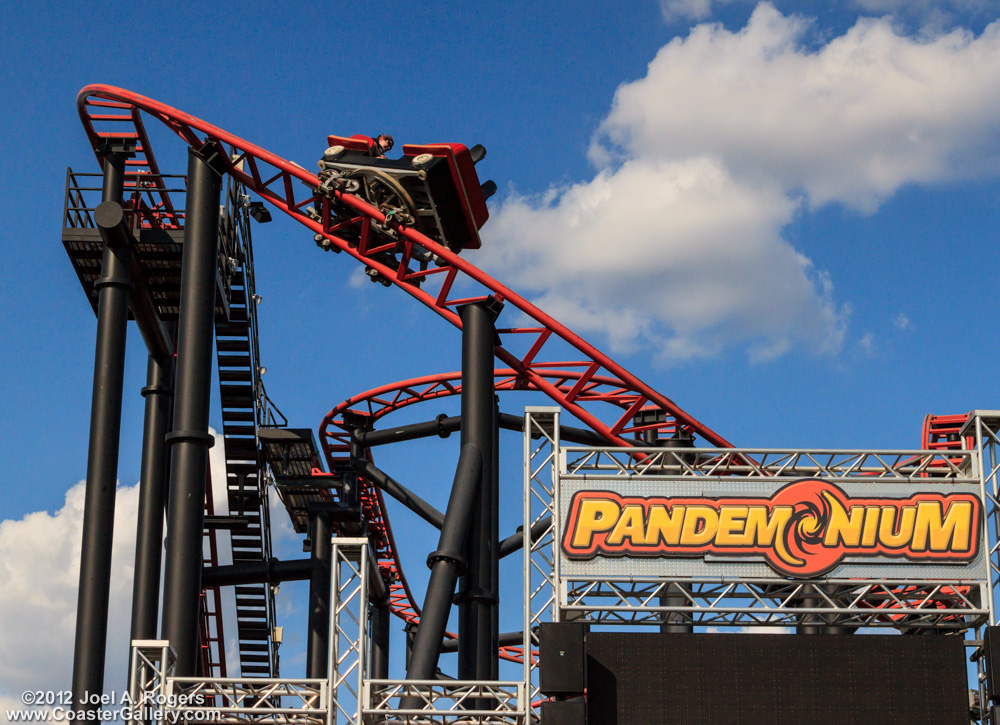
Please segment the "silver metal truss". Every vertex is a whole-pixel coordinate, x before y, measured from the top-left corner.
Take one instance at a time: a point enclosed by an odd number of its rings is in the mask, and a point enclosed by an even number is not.
[[[149,703],[151,708],[136,724],[159,725],[179,720],[264,725],[362,725],[362,688],[367,672],[369,541],[365,538],[333,538],[331,551],[330,644],[327,679],[178,677],[173,675],[174,656],[168,641],[138,640],[133,643],[129,693],[133,703]]]
[[[994,603],[1000,593],[1000,514],[1000,411],[990,410],[972,411],[959,436],[964,440],[969,436],[973,436],[975,447],[975,463],[982,490],[984,502],[987,536],[986,541],[990,582],[987,592],[991,614],[988,624],[997,625],[998,621]]]
[[[406,724],[452,723],[494,725],[520,725],[526,722],[528,706],[525,683],[519,682],[446,681],[436,680],[365,680],[363,694],[363,709],[364,723],[373,724],[389,723]],[[420,703],[419,708],[399,709],[400,700],[405,697],[416,697]]]
[[[1000,592],[1000,410],[976,410],[971,412],[959,435],[963,442],[972,437],[975,448],[974,464],[981,482],[981,492],[984,502],[986,527],[985,539],[987,555],[989,583],[987,594],[990,612],[988,625],[998,625],[998,619],[995,603]],[[992,714],[992,709],[986,705],[990,702],[987,690],[986,662],[981,648],[976,658],[977,666],[979,698],[984,716],[982,722],[998,725]],[[979,627],[976,635],[979,640],[983,639],[984,629]]]
[[[980,588],[974,584],[956,587],[954,582],[903,580],[858,581],[850,579],[825,579],[820,583],[764,579],[716,580],[688,578],[567,578],[562,581],[564,593],[560,605],[567,619],[572,614],[593,624],[616,625],[661,625],[669,613],[684,613],[685,621],[704,626],[794,626],[805,622],[824,626],[913,628],[930,627],[940,629],[965,630],[984,621],[988,613],[977,604]],[[682,605],[662,606],[663,595],[681,594],[685,601]]]
[[[140,716],[147,703],[152,703],[152,710],[158,710],[157,703],[167,703],[166,692],[168,678],[172,676],[176,659],[175,653],[166,640],[132,640],[129,675],[129,696],[132,704],[133,718],[128,721],[132,724],[149,723],[151,719]]]
[[[538,628],[542,622],[559,621],[560,615],[556,593],[559,573],[559,559],[557,555],[555,534],[558,524],[557,496],[560,407],[525,407],[524,426],[524,476],[523,531],[527,540],[523,550],[524,577],[523,582],[524,681],[528,690],[529,702],[535,702],[542,698],[538,685],[536,648]],[[538,712],[529,710],[531,721],[538,722]],[[529,534],[535,526],[542,528],[533,537]]]
[[[344,538],[334,537],[331,556],[332,566],[330,606],[331,611],[329,656],[328,660],[329,684],[332,700],[328,723],[334,725],[341,723],[362,725],[362,690],[367,671],[369,598],[368,600],[369,544],[367,538]]]
[[[975,452],[962,450],[932,451],[886,450],[835,450],[656,448],[591,448],[567,446],[563,449],[567,460],[560,473],[563,479],[597,475],[603,478],[634,478],[640,476],[645,480],[725,477],[726,481],[764,479],[771,481],[793,480],[807,477],[844,480],[861,479],[866,482],[925,482],[929,479],[944,478],[956,483],[980,483],[973,467]],[[641,451],[646,458],[636,457],[636,451]]]
[[[324,725],[327,721],[330,703],[328,681],[324,679],[252,678],[186,678],[172,677],[167,680],[166,699],[172,719],[175,714],[180,721],[198,721],[228,723],[244,723],[248,725]]]
[[[692,624],[711,627],[791,626],[806,623],[845,627],[929,628],[965,631],[993,618],[993,596],[985,579],[968,573],[919,578],[905,574],[887,577],[885,572],[792,581],[776,575],[702,575],[690,567],[681,573],[649,575],[649,571],[573,566],[560,567],[558,543],[548,540],[557,602],[553,620],[581,619],[596,625],[661,625],[670,614],[679,614]],[[557,440],[551,442],[559,468],[551,485],[539,485],[537,463],[528,468],[534,496],[551,495],[556,505],[549,507],[557,531],[561,487],[600,481],[630,485],[639,481],[704,481],[715,490],[721,485],[777,484],[804,478],[818,478],[845,485],[885,486],[942,482],[982,487],[989,483],[990,496],[983,493],[984,510],[993,513],[991,531],[1000,526],[999,448],[984,453],[970,450],[947,451],[628,448],[559,447]],[[991,585],[1000,587],[1000,542],[984,533],[984,548],[990,552]],[[1000,445],[1000,437],[981,424],[979,438]],[[977,459],[986,457],[992,464],[988,469]],[[994,422],[1000,428],[999,412]]]

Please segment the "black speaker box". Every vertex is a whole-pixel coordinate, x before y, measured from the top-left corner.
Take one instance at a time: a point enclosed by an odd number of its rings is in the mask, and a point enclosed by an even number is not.
[[[586,725],[586,702],[582,699],[567,701],[545,701],[541,703],[541,725]]]
[[[542,693],[551,696],[569,696],[583,693],[586,688],[587,665],[586,628],[584,623],[542,623],[539,632],[539,685]]]
[[[1000,699],[1000,626],[986,626],[984,634],[984,652],[987,680],[987,693],[991,700]]]

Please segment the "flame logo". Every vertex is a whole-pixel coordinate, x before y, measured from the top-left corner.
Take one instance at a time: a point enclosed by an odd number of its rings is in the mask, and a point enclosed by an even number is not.
[[[784,547],[776,547],[768,558],[772,568],[793,576],[816,576],[834,567],[842,557],[842,551],[824,545],[824,537],[830,522],[832,510],[831,499],[847,505],[848,497],[838,486],[818,480],[805,480],[796,482],[778,491],[772,499],[775,505],[790,505],[793,511],[783,537]]]

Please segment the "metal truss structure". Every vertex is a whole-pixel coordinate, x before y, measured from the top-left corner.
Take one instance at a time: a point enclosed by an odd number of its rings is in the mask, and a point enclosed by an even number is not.
[[[504,682],[417,680],[367,680],[363,686],[363,723],[421,724],[446,723],[505,725],[520,725],[526,722],[528,708],[524,682]],[[417,707],[403,708],[400,700],[409,696],[419,702]]]
[[[362,705],[361,694],[367,671],[366,667],[368,646],[366,627],[369,615],[368,579],[370,550],[367,538],[335,538],[333,539],[330,611],[330,644],[328,666],[332,699],[330,711],[330,723],[345,722],[360,725]]]
[[[158,725],[182,719],[246,725],[357,725],[379,723],[477,723],[497,725],[525,723],[529,707],[525,683],[517,681],[417,681],[373,679],[368,676],[369,633],[366,625],[370,616],[368,588],[370,546],[367,538],[333,538],[330,613],[329,675],[327,679],[180,677],[173,674],[174,657],[168,640],[134,641],[129,684],[130,697],[134,703],[149,703],[149,709],[137,711],[135,721]],[[418,706],[401,707],[401,698],[415,697]]]
[[[557,553],[558,507],[555,503],[560,443],[560,408],[550,407],[529,407],[525,409],[523,531],[533,534],[523,548],[524,577],[523,582],[523,612],[525,640],[525,652],[537,644],[537,633],[542,623],[563,621],[558,599],[559,560]],[[538,682],[537,657],[524,657],[524,679],[532,704],[542,697]],[[532,711],[532,722],[537,721],[537,712]]]
[[[552,548],[554,586],[559,595],[558,606],[562,619],[581,619],[596,624],[661,625],[669,614],[682,614],[691,624],[716,627],[793,626],[805,621],[824,626],[910,628],[924,627],[965,631],[985,622],[993,608],[986,579],[859,576],[788,581],[774,576],[706,576],[568,575],[559,572],[558,549]],[[859,481],[875,490],[886,484],[921,484],[929,479],[982,486],[976,451],[713,449],[646,449],[647,458],[638,459],[632,449],[601,449],[567,446],[554,450],[560,468],[550,495],[558,503],[563,483],[599,478],[603,480],[724,481],[728,486],[762,480],[772,485],[804,478],[817,478],[840,484]],[[684,600],[666,606],[663,602],[668,593],[681,595]]]

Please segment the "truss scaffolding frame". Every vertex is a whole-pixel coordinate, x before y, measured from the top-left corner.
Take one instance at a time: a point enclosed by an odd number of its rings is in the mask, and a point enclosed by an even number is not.
[[[552,590],[558,594],[552,620],[581,620],[596,625],[661,625],[669,614],[682,614],[695,625],[718,627],[795,626],[808,617],[811,623],[834,626],[967,631],[994,619],[992,591],[986,578],[900,576],[888,578],[877,575],[788,580],[777,576],[714,576],[573,574],[561,572],[558,542],[549,535],[549,555],[538,554],[538,561],[551,559]],[[763,481],[773,485],[805,478],[816,478],[836,484],[861,483],[876,489],[885,484],[945,482],[978,486],[982,492],[983,509],[993,526],[983,526],[983,551],[989,551],[992,588],[1000,586],[1000,548],[995,533],[1000,517],[997,494],[999,463],[985,470],[982,460],[996,455],[995,451],[969,450],[914,451],[906,450],[837,450],[658,448],[639,449],[646,457],[635,456],[637,449],[560,446],[553,440],[552,460],[558,469],[551,484],[539,485],[533,459],[525,473],[532,481],[532,496],[550,496],[543,504],[556,526],[557,536],[561,485],[596,480],[618,481],[703,481],[742,484]],[[1000,439],[980,423],[981,439],[999,445]],[[665,605],[667,592],[681,595],[684,600]],[[985,495],[988,482],[993,494]],[[989,469],[986,478],[978,473]]]

